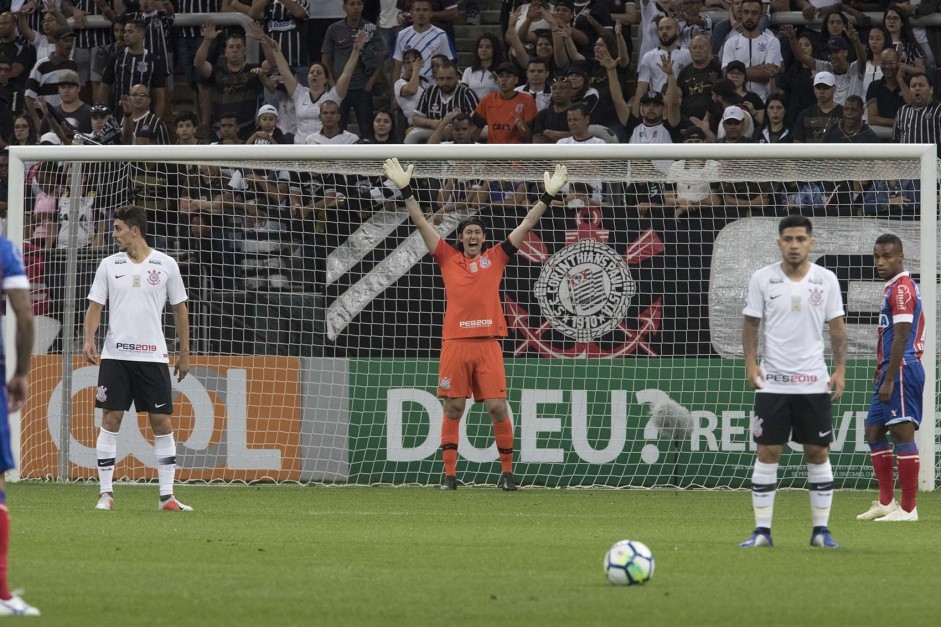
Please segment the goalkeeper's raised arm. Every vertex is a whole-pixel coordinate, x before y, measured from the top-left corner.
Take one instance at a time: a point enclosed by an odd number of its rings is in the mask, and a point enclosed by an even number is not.
[[[393,158],[385,161],[383,168],[385,175],[402,193],[408,213],[421,235],[429,252],[433,252],[442,238],[436,229],[429,223],[415,198],[410,185],[414,165],[410,164],[407,169],[403,169],[398,160]],[[518,247],[538,222],[549,205],[567,183],[567,170],[565,165],[557,165],[553,174],[544,172],[544,181],[545,193],[529,212],[517,228],[507,238],[514,247]]]

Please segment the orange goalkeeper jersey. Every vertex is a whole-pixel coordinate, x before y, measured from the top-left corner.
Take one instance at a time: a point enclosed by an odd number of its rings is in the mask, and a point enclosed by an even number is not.
[[[504,270],[516,248],[508,241],[487,250],[478,258],[470,260],[442,238],[431,254],[440,267],[445,287],[446,299],[446,309],[442,334],[443,340],[488,337],[507,337],[507,327],[500,298],[500,286]]]

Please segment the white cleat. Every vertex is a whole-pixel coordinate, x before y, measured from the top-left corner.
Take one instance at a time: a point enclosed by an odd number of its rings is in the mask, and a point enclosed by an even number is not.
[[[102,493],[99,497],[96,507],[97,510],[113,510],[114,508],[113,495],[110,493]]]
[[[11,599],[7,600],[0,600],[0,616],[40,616],[40,611],[36,608],[27,604],[21,597],[14,593]]]
[[[878,499],[873,501],[871,507],[865,512],[857,516],[857,520],[875,520],[883,517],[899,509],[899,503],[894,499],[889,503],[885,505],[881,504]]]
[[[159,510],[164,511],[170,511],[189,512],[194,511],[192,507],[185,505],[178,501],[175,497],[171,497],[169,500],[160,502],[159,505]]]
[[[882,517],[875,519],[876,522],[889,522],[898,521],[911,522],[918,521],[917,507],[910,512],[906,511],[899,506],[897,509]]]

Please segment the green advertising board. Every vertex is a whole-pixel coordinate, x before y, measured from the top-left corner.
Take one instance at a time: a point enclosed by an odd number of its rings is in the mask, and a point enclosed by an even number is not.
[[[523,485],[639,487],[663,486],[739,488],[748,486],[755,453],[749,428],[754,393],[744,384],[742,360],[720,359],[627,358],[623,359],[507,359],[509,405],[515,427],[515,473]],[[349,361],[350,427],[350,479],[351,483],[436,484],[441,474],[439,447],[441,408],[436,396],[437,360],[395,359],[355,359]],[[863,426],[871,395],[871,361],[861,360],[849,363],[846,395],[834,405],[834,437],[831,456],[837,488],[869,488],[873,486]],[[462,423],[457,477],[464,483],[494,484],[500,469],[489,418],[480,402],[469,407]],[[689,437],[677,442],[661,438],[650,416],[650,406],[667,398],[687,407],[694,421]],[[806,469],[799,448],[787,445],[779,473],[782,487],[805,487]]]

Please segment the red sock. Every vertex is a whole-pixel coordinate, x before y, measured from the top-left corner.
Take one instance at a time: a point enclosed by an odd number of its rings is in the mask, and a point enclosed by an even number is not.
[[[891,449],[886,449],[871,454],[871,462],[878,482],[879,490],[879,502],[884,505],[889,504],[894,498],[894,487],[895,483],[894,474],[894,456]]]
[[[457,452],[459,437],[459,419],[452,419],[445,416],[442,421],[441,438],[442,457],[444,465],[444,472],[446,476],[453,476],[456,474]]]
[[[0,599],[5,600],[9,600],[12,596],[8,590],[7,572],[9,541],[9,514],[5,503],[0,503]]]
[[[916,507],[916,498],[920,461],[917,453],[913,455],[898,456],[898,473],[902,496],[901,501],[901,508],[907,512],[911,512]]]
[[[513,443],[514,437],[512,424],[509,418],[493,423],[494,432],[501,465],[502,472],[512,472],[513,454]]]

